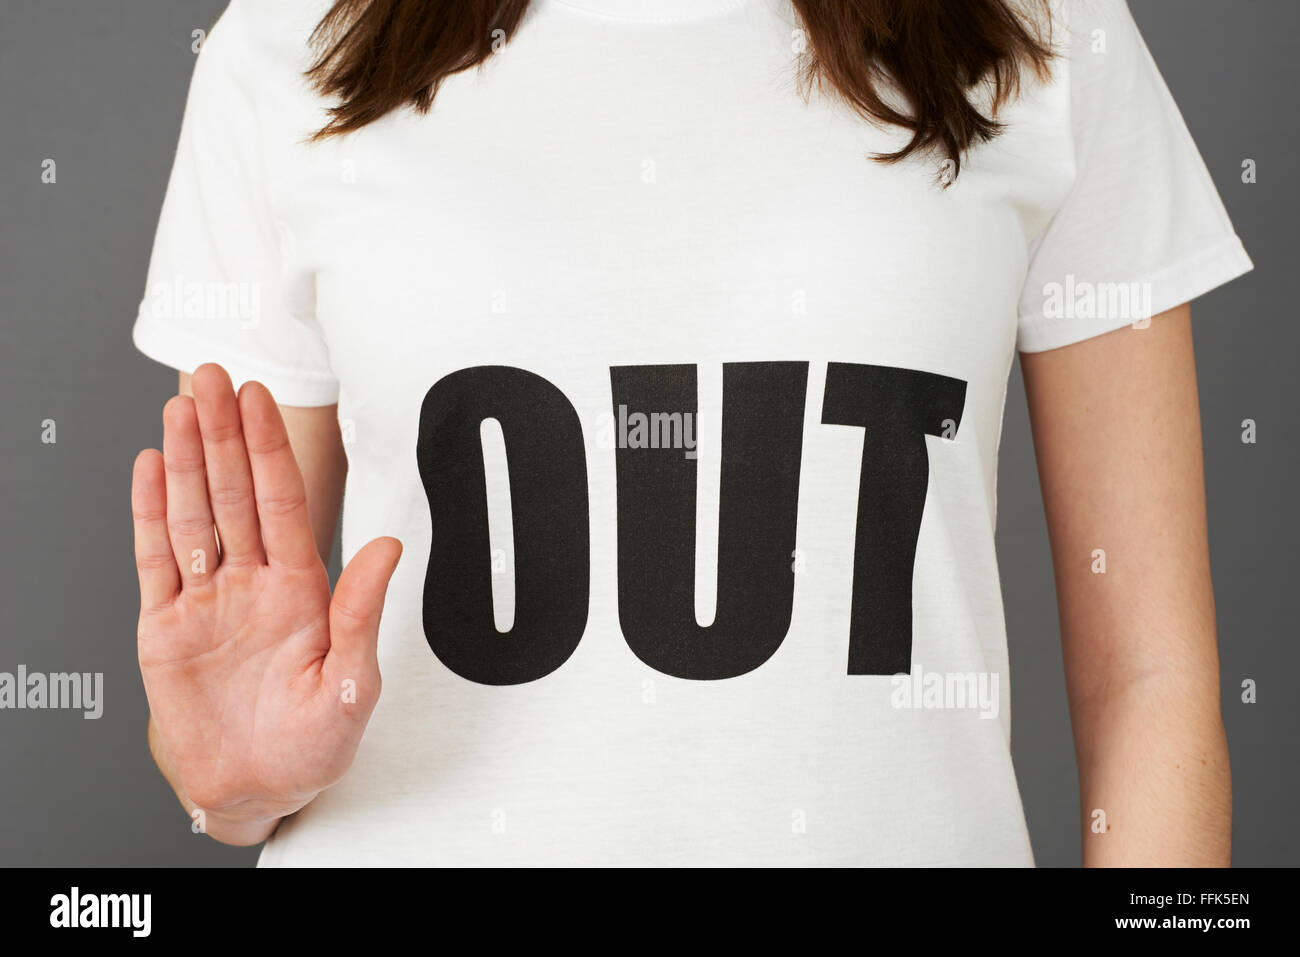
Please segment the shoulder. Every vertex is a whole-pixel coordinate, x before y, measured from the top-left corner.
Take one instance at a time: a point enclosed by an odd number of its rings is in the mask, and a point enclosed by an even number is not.
[[[269,140],[292,140],[309,134],[325,123],[325,105],[304,75],[317,55],[311,43],[312,32],[333,3],[329,0],[231,0],[203,39],[191,83],[190,109],[227,118],[246,113],[266,126]]]
[[[299,74],[309,66],[314,55],[309,42],[313,31],[332,5],[331,0],[230,0],[204,41],[199,60],[206,58],[239,71],[245,80],[259,80],[267,74]]]
[[[1056,12],[1055,16],[1067,40],[1072,41],[1072,45],[1084,44],[1085,49],[1090,40],[1098,39],[1099,30],[1103,35],[1107,30],[1132,31],[1137,29],[1127,0],[1052,0]]]

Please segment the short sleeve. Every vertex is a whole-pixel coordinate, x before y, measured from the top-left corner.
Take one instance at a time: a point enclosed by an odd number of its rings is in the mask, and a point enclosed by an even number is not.
[[[1057,348],[1125,326],[1185,303],[1249,271],[1253,266],[1231,223],[1202,158],[1136,26],[1125,0],[1069,0],[1064,24],[1068,49],[1063,67],[1068,77],[1074,177],[1071,189],[1043,232],[1030,247],[1030,260],[1019,307],[1017,349],[1027,353]]]
[[[329,353],[314,314],[314,277],[291,262],[292,230],[274,214],[263,155],[257,97],[253,93],[263,81],[243,17],[242,0],[235,0],[210,30],[198,56],[189,90],[179,141],[154,242],[144,296],[133,329],[133,342],[143,354],[187,373],[209,360],[223,365],[237,385],[252,378],[264,383],[281,404],[308,406],[332,405],[338,398],[338,383],[330,368]]]

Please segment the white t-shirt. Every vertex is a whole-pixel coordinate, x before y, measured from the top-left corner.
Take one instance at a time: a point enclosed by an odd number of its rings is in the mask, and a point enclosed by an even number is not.
[[[396,535],[406,546],[386,601],[379,647],[384,690],[350,773],[279,828],[261,856],[263,865],[1033,864],[1011,759],[1007,647],[994,542],[998,437],[1013,354],[1063,347],[1179,305],[1252,268],[1123,0],[1060,0],[1054,15],[1059,58],[1051,83],[1028,82],[999,139],[974,151],[946,191],[938,156],[885,166],[868,158],[904,144],[904,131],[873,127],[828,95],[798,93],[799,25],[785,0],[536,0],[516,35],[482,68],[448,79],[426,117],[403,109],[342,140],[305,144],[327,116],[301,75],[311,56],[305,39],[329,3],[233,0],[199,55],[134,340],[144,353],[183,371],[216,360],[238,381],[256,377],[285,405],[337,405],[349,462],[343,522],[343,560],[376,535]]]

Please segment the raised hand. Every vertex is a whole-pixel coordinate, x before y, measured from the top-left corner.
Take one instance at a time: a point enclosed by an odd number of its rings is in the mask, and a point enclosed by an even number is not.
[[[236,395],[223,368],[208,364],[193,373],[193,397],[175,396],[164,406],[164,451],[146,450],[135,461],[132,501],[141,604],[138,632],[139,659],[154,728],[155,755],[183,801],[236,833],[263,838],[279,818],[300,808],[340,778],[349,767],[381,688],[375,648],[384,595],[402,549],[396,538],[377,538],[361,549],[343,571],[332,596],[311,529],[303,480],[276,403],[265,387],[250,381]]]

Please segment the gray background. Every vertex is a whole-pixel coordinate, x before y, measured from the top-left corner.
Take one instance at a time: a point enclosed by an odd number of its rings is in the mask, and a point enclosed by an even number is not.
[[[135,660],[136,601],[128,494],[132,459],[139,449],[160,443],[159,407],[175,388],[175,374],[135,353],[129,340],[193,62],[191,30],[211,25],[225,0],[4,0],[0,8],[0,285],[6,314],[0,328],[0,671],[103,671],[107,703],[104,718],[86,722],[78,712],[0,710],[0,865],[250,865],[257,851],[227,848],[196,834],[151,762],[145,744],[146,704]],[[1291,601],[1296,569],[1294,229],[1297,223],[1295,94],[1300,82],[1293,49],[1300,9],[1292,0],[1132,0],[1132,7],[1256,265],[1256,272],[1198,301],[1195,321],[1226,721],[1233,758],[1236,864],[1293,865],[1297,860],[1296,772],[1298,651]],[[1078,801],[1048,546],[1018,368],[1010,388],[1001,458],[998,537],[1011,647],[1015,760],[1039,865],[1079,864]],[[1239,166],[1245,157],[1259,161],[1259,184],[1242,185]],[[1239,424],[1248,417],[1259,421],[1258,445],[1242,445]],[[1243,705],[1238,688],[1245,677],[1259,681],[1259,703]],[[58,162],[58,184],[41,184],[41,162],[49,156]],[[57,420],[57,445],[40,443],[40,422]]]

